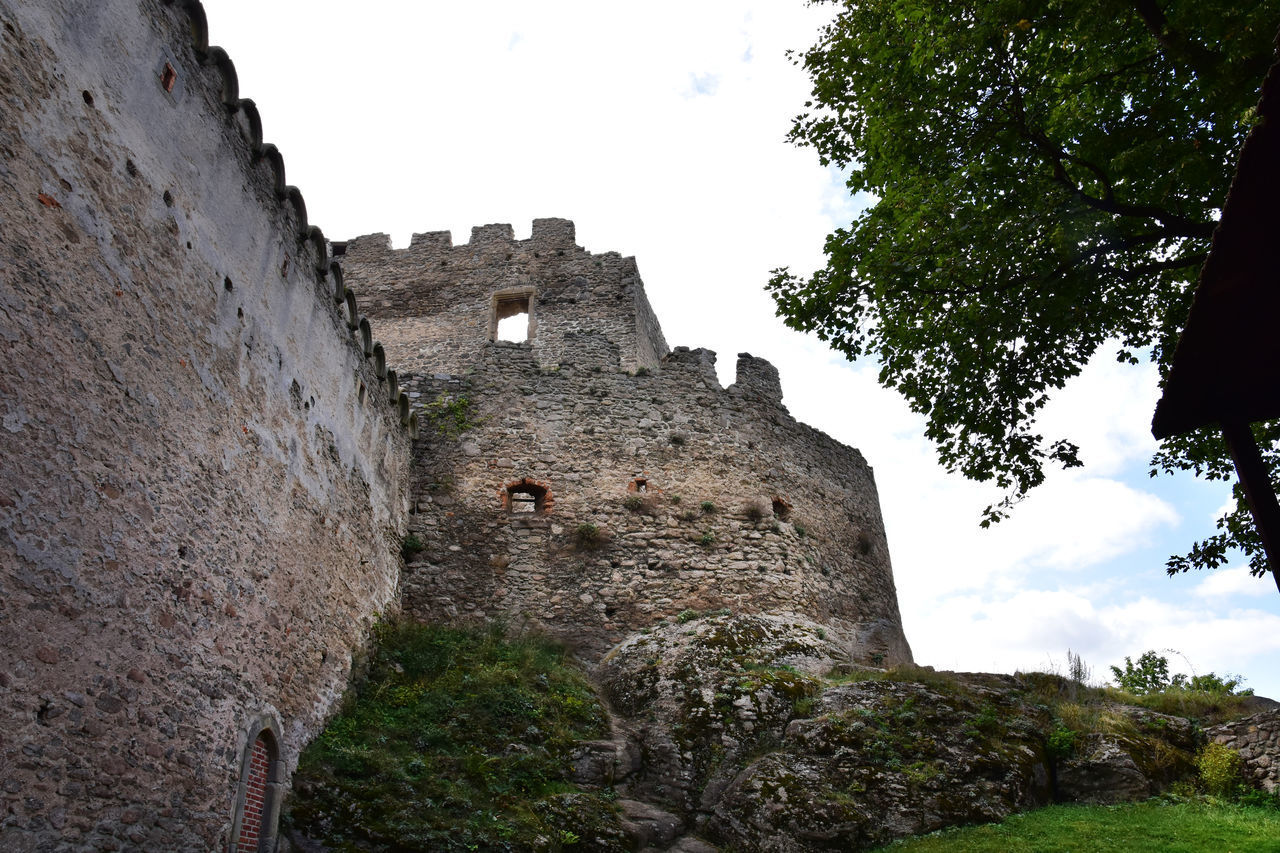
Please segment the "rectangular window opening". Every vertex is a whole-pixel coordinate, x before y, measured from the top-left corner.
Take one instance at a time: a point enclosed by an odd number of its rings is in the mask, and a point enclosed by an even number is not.
[[[493,341],[524,342],[530,340],[530,296],[528,293],[495,297],[494,308],[494,326]]]

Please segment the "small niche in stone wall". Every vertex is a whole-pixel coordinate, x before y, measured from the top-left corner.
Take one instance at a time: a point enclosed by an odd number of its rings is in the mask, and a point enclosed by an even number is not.
[[[527,477],[506,486],[503,495],[504,510],[513,515],[533,516],[545,514],[550,511],[552,501],[550,490],[544,485]]]
[[[631,482],[629,489],[630,492],[638,494],[645,494],[648,489],[648,478],[638,477]]]
[[[790,519],[792,511],[792,504],[780,496],[774,496],[771,501],[773,514],[779,520],[786,521]]]
[[[177,81],[177,72],[169,62],[165,62],[160,77],[160,83],[165,92],[170,93],[172,92]]]

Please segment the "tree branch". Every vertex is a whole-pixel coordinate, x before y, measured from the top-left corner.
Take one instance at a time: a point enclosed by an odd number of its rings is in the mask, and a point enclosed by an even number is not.
[[[1029,127],[1023,105],[1021,88],[1015,75],[1010,73],[1011,92],[1010,105],[1015,128],[1026,139],[1048,160],[1053,170],[1053,179],[1069,191],[1087,206],[1097,210],[1121,216],[1153,219],[1172,231],[1171,236],[1211,239],[1216,223],[1198,221],[1156,206],[1124,203],[1115,201],[1113,183],[1101,167],[1067,151],[1055,143],[1042,131]],[[1066,163],[1074,163],[1091,172],[1104,189],[1103,197],[1092,196],[1071,178],[1066,168]]]
[[[1171,60],[1187,66],[1199,75],[1212,74],[1219,63],[1220,57],[1202,46],[1190,40],[1182,33],[1170,27],[1167,19],[1156,0],[1133,0],[1132,6],[1145,27]]]

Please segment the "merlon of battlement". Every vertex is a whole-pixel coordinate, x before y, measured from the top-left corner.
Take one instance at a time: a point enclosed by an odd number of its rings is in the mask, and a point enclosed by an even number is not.
[[[748,353],[738,353],[735,383],[732,387],[740,394],[781,405],[782,393],[779,372],[767,359],[755,357]]]

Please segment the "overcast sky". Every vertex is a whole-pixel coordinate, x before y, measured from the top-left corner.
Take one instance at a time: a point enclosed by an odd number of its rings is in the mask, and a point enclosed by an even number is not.
[[[800,1],[600,2],[325,2],[205,0],[211,43],[226,47],[239,73],[240,95],[258,102],[266,140],[282,149],[288,181],[303,189],[310,219],[332,240],[385,231],[402,247],[414,232],[449,230],[461,244],[475,225],[505,221],[524,239],[535,217],[572,218],[583,248],[635,256],[669,344],[714,349],[726,385],[739,351],[768,358],[778,367],[791,414],[862,450],[876,473],[906,633],[918,662],[940,668],[997,671],[1064,667],[1067,648],[1082,654],[1099,682],[1109,677],[1108,665],[1150,649],[1164,650],[1174,671],[1240,673],[1259,693],[1280,697],[1280,596],[1269,578],[1258,580],[1239,567],[1166,578],[1164,560],[1207,534],[1229,495],[1226,485],[1146,476],[1154,444],[1148,429],[1157,394],[1153,369],[1121,366],[1102,356],[1045,412],[1044,433],[1080,443],[1087,467],[1053,474],[1006,522],[987,532],[977,528],[981,509],[1000,495],[943,472],[923,435],[923,420],[875,382],[876,364],[849,364],[815,340],[784,329],[763,289],[771,269],[785,264],[802,273],[820,266],[825,235],[858,213],[840,175],[820,167],[813,153],[783,139],[807,94],[806,79],[783,54],[809,45],[830,8],[806,8]]]

